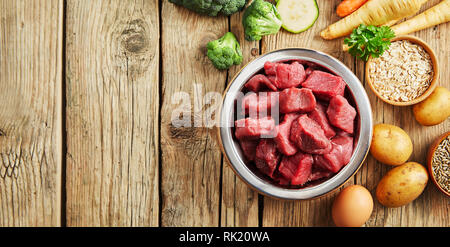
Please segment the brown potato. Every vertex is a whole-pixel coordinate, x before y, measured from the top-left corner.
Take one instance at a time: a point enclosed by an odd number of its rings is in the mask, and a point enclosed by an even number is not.
[[[437,87],[430,96],[423,101],[413,106],[413,112],[416,119],[419,123],[425,126],[429,126],[436,125],[446,120],[450,115],[450,91],[443,87]]]
[[[413,145],[411,140],[407,133],[402,129],[396,126],[387,124],[378,124],[374,126],[372,144],[371,142],[370,152],[374,158],[381,162],[385,164],[392,165],[400,165],[405,163],[408,159],[412,153],[413,149]]]
[[[428,175],[426,168],[415,162],[409,162],[392,169],[380,180],[376,190],[376,197],[381,204],[387,207],[399,207],[407,204],[419,197],[427,185]]]

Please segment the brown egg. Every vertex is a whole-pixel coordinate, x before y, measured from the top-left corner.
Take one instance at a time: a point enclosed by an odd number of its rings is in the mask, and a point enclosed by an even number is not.
[[[351,185],[342,190],[336,198],[333,204],[332,209],[332,217],[334,222],[336,226],[345,227],[359,227],[363,225],[370,217],[373,209],[373,201],[372,197],[370,193],[367,189],[362,186],[358,185]]]

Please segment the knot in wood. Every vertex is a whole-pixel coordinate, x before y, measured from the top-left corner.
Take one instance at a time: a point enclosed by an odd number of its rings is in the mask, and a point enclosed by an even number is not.
[[[143,20],[138,19],[130,22],[126,29],[122,31],[121,36],[121,44],[123,49],[128,53],[134,54],[138,54],[146,51],[149,45],[149,40],[146,33],[146,26]]]

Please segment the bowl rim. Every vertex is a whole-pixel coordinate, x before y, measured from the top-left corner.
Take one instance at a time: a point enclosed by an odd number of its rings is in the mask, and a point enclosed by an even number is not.
[[[430,56],[433,66],[434,73],[433,75],[433,79],[430,83],[430,85],[424,93],[418,97],[410,101],[404,102],[400,102],[387,99],[381,96],[377,90],[374,87],[369,75],[369,66],[372,62],[373,58],[369,57],[368,61],[366,62],[365,69],[365,79],[371,90],[376,96],[384,102],[392,105],[399,106],[406,106],[413,105],[419,103],[429,97],[436,87],[438,83],[439,75],[439,63],[436,55],[433,49],[423,40],[417,37],[410,35],[401,35],[393,38],[391,42],[402,40],[407,40],[419,45],[423,47]]]
[[[220,148],[227,162],[238,177],[251,188],[259,193],[276,199],[287,200],[308,200],[318,198],[338,189],[346,183],[361,167],[368,154],[372,137],[373,125],[372,111],[370,101],[365,90],[360,81],[352,71],[347,66],[337,59],[326,53],[310,49],[295,47],[274,50],[263,54],[255,58],[249,62],[238,71],[225,89],[219,111],[219,121],[220,125],[217,129],[218,140]],[[347,165],[332,177],[321,183],[313,186],[300,189],[294,189],[282,188],[260,178],[250,170],[237,152],[231,132],[231,126],[223,123],[233,121],[234,115],[234,110],[233,112],[235,97],[231,94],[240,92],[243,86],[248,79],[257,72],[262,69],[265,62],[270,61],[274,62],[279,61],[294,60],[296,59],[310,61],[325,67],[343,78],[352,93],[358,112],[360,126],[359,127],[358,140],[349,163],[354,165]],[[231,110],[223,110],[226,105],[232,105]],[[362,107],[366,107],[369,110],[361,111]],[[239,79],[241,79],[240,84],[235,84]]]
[[[444,190],[437,182],[432,169],[432,159],[435,153],[436,149],[441,142],[450,135],[450,131],[447,131],[437,137],[430,146],[428,151],[427,158],[427,167],[429,175],[431,178],[431,179],[435,185],[438,189],[439,190],[447,196],[450,197],[450,192]]]

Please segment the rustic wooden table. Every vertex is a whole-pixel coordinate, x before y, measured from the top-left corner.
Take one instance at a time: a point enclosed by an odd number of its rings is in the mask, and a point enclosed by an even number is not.
[[[408,132],[414,142],[414,152],[410,159],[424,164],[427,146],[440,134],[450,129],[450,121],[431,127],[422,127],[415,121],[410,107],[393,107],[376,98],[364,81],[364,64],[340,50],[342,40],[324,41],[318,35],[319,31],[338,19],[334,9],[339,1],[319,0],[320,14],[318,21],[309,31],[295,35],[284,31],[263,38],[261,42],[244,41],[241,23],[242,13],[227,17],[214,18],[201,16],[163,0],[66,0],[0,0],[0,226],[328,226],[333,225],[330,215],[331,204],[336,193],[315,200],[300,202],[279,201],[258,195],[237,178],[225,162],[215,140],[215,131],[207,128],[176,128],[171,125],[172,114],[179,104],[173,97],[176,92],[188,92],[192,105],[197,104],[195,95],[203,95],[208,92],[222,92],[240,66],[221,72],[214,69],[205,55],[205,44],[231,30],[239,38],[246,63],[260,54],[279,48],[292,47],[306,47],[329,53],[349,66],[365,85],[372,104],[375,123],[387,123],[400,126]],[[385,208],[375,201],[374,211],[366,226],[450,226],[450,201],[430,182],[425,191],[417,200],[401,208]],[[448,23],[413,34],[428,42],[436,50],[442,70],[440,84],[449,88],[450,27]],[[361,169],[346,185],[361,184],[374,193],[377,183],[390,167],[379,163],[369,156]],[[433,6],[439,0],[431,0],[425,7]]]

